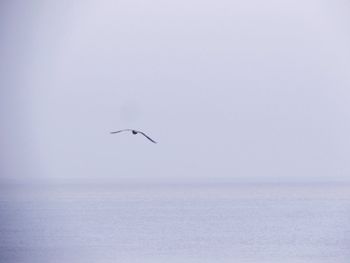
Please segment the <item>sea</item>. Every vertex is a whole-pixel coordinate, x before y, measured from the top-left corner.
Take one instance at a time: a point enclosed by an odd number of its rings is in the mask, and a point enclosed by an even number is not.
[[[350,263],[350,185],[345,183],[110,183],[106,184],[62,183],[44,184],[0,185],[0,263],[59,263],[68,262],[72,263],[153,262],[186,262],[287,263]]]

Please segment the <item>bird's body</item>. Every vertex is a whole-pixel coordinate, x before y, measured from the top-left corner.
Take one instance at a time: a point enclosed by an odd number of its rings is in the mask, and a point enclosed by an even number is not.
[[[111,134],[114,134],[126,131],[132,131],[130,132],[134,135],[141,134],[147,138],[149,140],[154,143],[158,143],[152,139],[143,132],[131,129],[124,129],[122,130],[111,132]]]

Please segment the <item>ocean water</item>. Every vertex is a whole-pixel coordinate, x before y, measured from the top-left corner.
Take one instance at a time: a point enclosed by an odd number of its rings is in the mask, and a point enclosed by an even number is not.
[[[12,263],[57,262],[202,262],[269,262],[346,263],[350,262],[350,186],[346,184],[152,184],[127,184],[85,185],[77,184],[14,186],[1,186],[0,199],[0,262]]]

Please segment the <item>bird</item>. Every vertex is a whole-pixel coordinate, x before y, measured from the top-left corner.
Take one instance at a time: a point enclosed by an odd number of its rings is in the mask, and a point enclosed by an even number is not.
[[[109,133],[114,134],[126,131],[131,131],[133,135],[141,134],[147,138],[149,140],[154,143],[158,143],[152,139],[147,135],[144,132],[136,130],[130,129],[122,129],[124,130],[120,130],[111,132]]]

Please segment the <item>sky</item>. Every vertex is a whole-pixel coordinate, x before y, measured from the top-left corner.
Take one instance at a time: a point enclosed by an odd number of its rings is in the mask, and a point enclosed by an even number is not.
[[[205,1],[191,0],[163,1],[158,0],[90,1],[15,1],[1,1],[0,8],[0,60],[1,174],[2,179],[19,181],[23,180],[54,181],[74,180],[81,181],[161,181],[190,180],[194,181],[279,180],[349,180],[350,166],[350,2],[346,0],[285,0]],[[125,128],[140,129],[160,143],[154,145],[140,136],[125,134],[109,135],[111,131]]]

